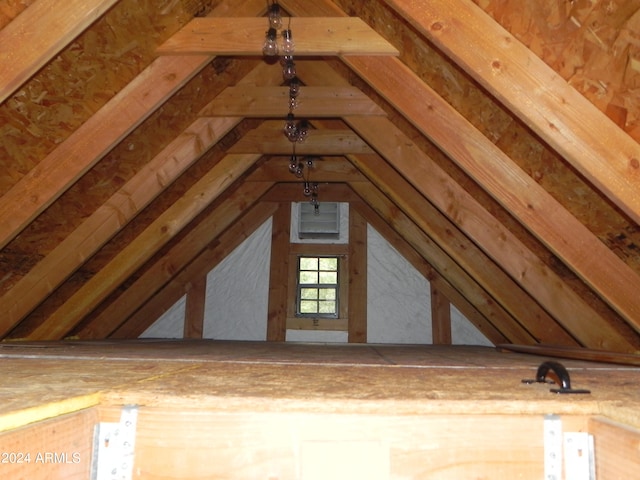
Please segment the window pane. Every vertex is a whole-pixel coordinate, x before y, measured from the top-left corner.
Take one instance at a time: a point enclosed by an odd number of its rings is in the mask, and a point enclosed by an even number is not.
[[[300,313],[305,314],[319,313],[318,312],[318,303],[315,301],[306,301],[304,300],[300,302]]]
[[[301,257],[300,260],[300,269],[303,270],[318,270],[318,258],[310,257]]]
[[[301,289],[301,298],[305,300],[314,300],[318,299],[318,293],[319,295],[318,289],[308,288],[305,288]]]
[[[301,285],[308,284],[318,284],[318,274],[319,273],[311,271],[313,272],[300,272],[300,278],[299,282]]]
[[[320,284],[337,284],[337,272],[320,272]]]
[[[339,257],[312,257],[300,256],[298,266],[297,313],[301,316],[338,318],[338,278]]]
[[[336,258],[320,258],[319,261],[319,269],[322,270],[329,270],[336,271],[337,269],[337,263],[338,259]]]
[[[317,313],[331,314],[335,314],[336,312],[336,302],[334,301],[324,301],[319,303],[319,312]]]
[[[318,298],[322,300],[335,300],[336,298],[336,289],[332,288],[331,289],[325,288],[323,288],[318,290]]]

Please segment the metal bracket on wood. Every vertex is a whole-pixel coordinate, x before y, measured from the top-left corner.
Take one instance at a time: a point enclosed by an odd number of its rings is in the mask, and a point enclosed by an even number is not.
[[[107,422],[102,422],[96,425],[94,432],[94,445],[91,474],[91,480],[132,480],[138,408],[136,405],[123,406],[119,423]]]
[[[560,381],[561,388],[554,388],[549,390],[552,392],[562,394],[589,394],[591,390],[581,389],[576,389],[572,388],[568,371],[563,365],[558,362],[550,361],[545,361],[538,368],[535,379],[525,379],[521,381],[524,383],[547,383],[547,375],[550,371],[554,372],[557,377]]]

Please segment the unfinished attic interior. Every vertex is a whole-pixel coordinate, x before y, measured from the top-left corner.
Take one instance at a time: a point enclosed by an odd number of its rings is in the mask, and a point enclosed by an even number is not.
[[[629,478],[640,469],[640,296],[640,1],[390,0],[0,0],[0,353],[4,367],[0,412],[1,452],[29,453],[32,462],[0,462],[2,478],[108,478],[110,447],[128,461],[128,478],[404,479],[517,478]],[[563,462],[550,462],[549,428],[561,428],[566,438],[591,445],[586,465],[565,442]],[[101,440],[119,421],[134,426],[135,450]],[[555,366],[545,372],[566,390],[589,390],[587,394],[552,394],[544,383],[524,384],[520,379],[535,378],[546,361]],[[44,451],[59,453],[48,462],[34,461]],[[276,5],[282,22],[270,30]]]

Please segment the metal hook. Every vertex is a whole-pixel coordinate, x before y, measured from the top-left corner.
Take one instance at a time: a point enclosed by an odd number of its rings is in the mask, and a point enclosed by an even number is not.
[[[538,367],[535,380],[522,380],[523,383],[531,384],[532,383],[556,383],[554,382],[549,382],[546,377],[550,370],[554,372],[557,377],[560,381],[561,388],[553,388],[549,390],[554,393],[565,394],[586,394],[591,393],[590,390],[580,389],[572,389],[571,386],[569,374],[566,368],[558,362],[551,361],[544,362]]]

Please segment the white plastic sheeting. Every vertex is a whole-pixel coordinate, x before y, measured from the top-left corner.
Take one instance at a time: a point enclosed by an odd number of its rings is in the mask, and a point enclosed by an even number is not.
[[[203,337],[224,340],[266,340],[266,331],[268,311],[270,256],[272,229],[272,222],[270,218],[207,275],[207,280],[204,327]]]
[[[207,295],[205,307],[204,338],[227,340],[264,341],[266,336],[272,221],[268,220],[207,275]],[[430,313],[430,283],[417,271],[374,229],[368,227],[368,303],[368,343],[395,343],[430,344],[432,340]],[[184,297],[141,336],[161,338],[182,338],[184,322]],[[452,306],[452,340],[454,344],[492,345],[457,309]],[[347,332],[307,331],[287,330],[287,341],[324,342],[347,342]],[[349,216],[341,214],[341,219]]]

